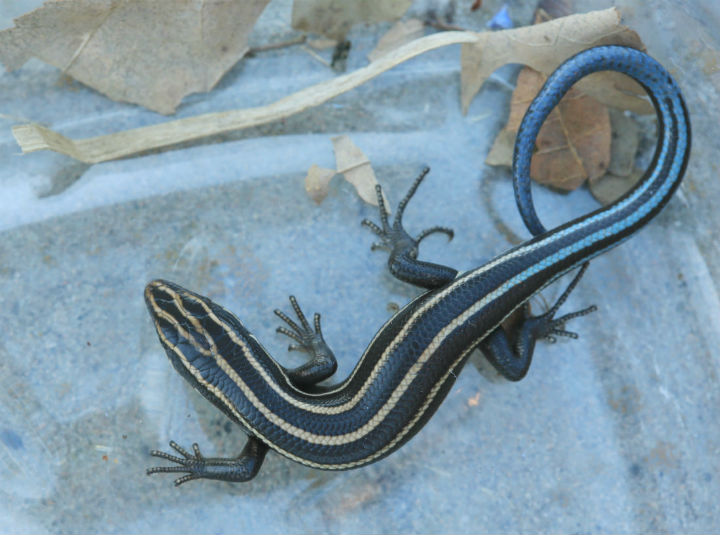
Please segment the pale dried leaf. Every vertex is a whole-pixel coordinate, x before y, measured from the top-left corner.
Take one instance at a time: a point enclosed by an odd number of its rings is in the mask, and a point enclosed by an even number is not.
[[[644,50],[644,46],[635,32],[620,24],[620,14],[614,7],[605,10],[573,15],[530,26],[495,32],[480,33],[476,42],[463,45],[461,55],[461,97],[462,109],[466,112],[473,98],[490,74],[500,66],[510,63],[524,64],[547,75],[554,71],[564,60],[581,51],[594,46],[611,44],[622,45]],[[617,73],[605,72],[594,74],[583,79],[576,85],[580,90],[607,105],[640,113],[651,113],[653,108],[650,102],[642,97],[645,93],[639,84],[628,78]]]
[[[36,57],[115,100],[135,103],[165,114],[172,113],[186,94],[210,90],[217,82],[247,51],[247,36],[269,0],[230,2],[223,0],[157,2],[153,0],[49,0],[41,7],[15,20],[15,27],[0,32],[0,59],[9,71],[18,68],[31,57]]]
[[[498,134],[485,160],[486,164],[494,166],[511,166],[517,130],[510,130],[506,125]]]
[[[303,0],[293,2],[292,19],[292,27],[302,31],[321,34],[332,39],[342,40],[353,25],[359,23],[374,23],[399,19],[411,5],[412,0]]]
[[[13,134],[24,153],[42,150],[52,150],[72,157],[87,163],[95,163],[125,157],[149,150],[165,147],[205,137],[239,130],[285,118],[325,102],[360,85],[397,65],[428,51],[454,44],[459,44],[476,41],[477,34],[470,32],[443,32],[421,38],[387,54],[365,67],[314,85],[265,106],[205,114],[91,138],[71,139],[36,124],[19,125],[12,128]],[[46,132],[51,132],[64,142],[55,142]],[[73,150],[67,150],[70,144]]]
[[[378,183],[369,160],[359,147],[354,144],[348,136],[344,135],[332,138],[336,161],[337,172],[342,173],[347,181],[353,185],[361,198],[366,202],[372,205],[378,206],[375,188]],[[383,193],[383,199],[386,207],[390,206],[389,205]]]
[[[409,19],[404,21],[400,21],[393,25],[387,33],[380,38],[377,45],[368,55],[368,60],[373,61],[390,51],[394,50],[407,43],[422,36],[423,35],[425,26],[423,22],[417,19]]]
[[[323,168],[313,164],[308,171],[305,181],[305,188],[308,195],[319,205],[327,196],[331,179],[337,174],[337,170],[331,169]]]
[[[12,132],[24,152],[32,152],[52,147],[52,150],[85,162],[83,151],[78,148],[74,140],[52,130],[37,124],[27,124],[12,127]]]

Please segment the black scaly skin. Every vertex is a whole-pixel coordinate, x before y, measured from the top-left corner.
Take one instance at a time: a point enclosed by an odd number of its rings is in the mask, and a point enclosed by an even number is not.
[[[411,238],[402,225],[404,209],[429,171],[426,167],[415,181],[406,195],[399,204],[393,225],[389,225],[380,186],[376,188],[382,228],[367,219],[361,223],[369,228],[383,241],[372,245],[373,250],[382,248],[390,251],[388,266],[390,272],[398,279],[429,290],[440,289],[456,278],[458,271],[445,266],[416,260],[420,241],[430,234],[437,232],[453,237],[453,231],[445,227],[433,227],[424,231],[416,238]],[[552,339],[552,334],[578,337],[573,333],[566,332],[560,328],[567,320],[591,312],[595,306],[554,320],[554,315],[572,290],[583,273],[583,268],[550,311],[540,316],[530,316],[526,306],[526,318],[518,330],[516,347],[513,351],[502,327],[498,327],[480,345],[487,358],[505,378],[516,381],[524,377],[530,364],[536,340],[542,338]],[[151,450],[151,455],[177,464],[178,466],[149,468],[145,473],[186,473],[175,481],[176,486],[195,479],[211,479],[232,482],[248,481],[257,475],[269,447],[251,433],[247,443],[238,458],[207,458],[202,455],[196,442],[192,446],[192,454],[171,440],[169,446],[183,457],[156,450]],[[282,369],[296,388],[310,392],[323,392],[318,384],[332,375],[337,369],[336,359],[322,337],[319,313],[314,315],[313,329],[293,296],[289,296],[290,302],[300,324],[278,309],[273,312],[291,328],[278,327],[277,332],[285,335],[298,343],[289,345],[288,351],[301,350],[312,356],[307,363],[291,370]],[[443,384],[434,408],[426,413],[416,424],[413,431],[398,446],[410,439],[426,422],[448,392],[465,363],[465,359],[454,368],[453,379]],[[176,365],[177,370],[212,402],[220,408],[234,421],[244,427],[232,414],[182,368]],[[405,317],[426,300],[421,296],[396,315],[392,320],[399,326],[403,325]],[[374,341],[380,345],[384,343],[382,336]],[[209,299],[197,296],[215,306]]]
[[[413,239],[403,230],[400,216],[422,177],[418,179],[400,205],[396,219],[391,227],[381,206],[381,226],[365,222],[382,240],[379,246],[390,250],[389,268],[396,277],[429,289],[383,324],[348,377],[332,387],[316,384],[335,370],[334,357],[322,340],[318,317],[313,330],[295,306],[300,325],[282,318],[292,330],[280,329],[311,354],[311,362],[291,372],[278,364],[234,315],[211,300],[172,283],[156,279],[147,285],[144,296],[159,338],[173,366],[189,383],[251,436],[246,450],[236,459],[204,459],[196,446],[193,454],[173,446],[184,458],[153,453],[180,466],[149,471],[186,472],[176,483],[203,477],[232,481],[247,481],[257,472],[267,447],[297,462],[320,469],[343,470],[370,464],[394,452],[417,433],[440,405],[472,350],[479,346],[502,375],[516,381],[527,373],[536,339],[575,335],[564,330],[564,322],[591,311],[593,307],[555,319],[555,314],[582,275],[588,261],[619,244],[646,225],[665,206],[681,182],[689,159],[691,136],[688,113],[677,84],[661,65],[642,52],[624,47],[606,46],[587,50],[566,61],[550,77],[526,113],[517,136],[513,175],[519,211],[534,238],[461,275],[451,268],[417,261],[418,242],[433,231],[452,235],[450,230],[434,226]],[[655,156],[641,181],[629,192],[611,204],[546,232],[535,214],[529,190],[528,173],[535,137],[543,121],[565,92],[582,77],[601,70],[614,70],[630,75],[645,87],[658,113],[658,141]],[[530,316],[526,301],[561,276],[576,268],[582,268],[557,302],[546,314]],[[525,314],[512,345],[500,326],[509,315],[522,308]]]
[[[557,340],[554,335],[577,338],[577,334],[563,329],[564,324],[571,319],[588,314],[596,310],[594,305],[558,318],[554,317],[558,310],[578,283],[587,268],[586,263],[571,282],[552,308],[545,313],[537,316],[531,316],[529,302],[524,307],[525,317],[517,327],[517,332],[508,335],[502,327],[497,328],[479,343],[479,347],[489,361],[502,376],[511,381],[518,381],[525,377],[531,363],[536,340],[545,339],[553,343]],[[389,225],[380,185],[375,186],[382,227],[366,219],[361,222],[381,238],[382,243],[373,244],[372,250],[383,248],[390,251],[388,263],[389,271],[398,279],[429,290],[441,288],[456,278],[458,271],[445,266],[416,260],[421,240],[432,233],[439,232],[447,234],[451,240],[454,235],[453,230],[445,227],[433,227],[424,231],[415,240],[403,229],[402,218],[406,206],[429,171],[427,166],[417,178],[406,195],[399,204],[393,226]],[[509,338],[516,340],[515,347],[511,345]]]
[[[242,482],[249,481],[257,475],[269,448],[266,444],[250,433],[247,442],[238,458],[207,458],[202,455],[197,443],[192,444],[192,454],[173,441],[168,442],[171,448],[183,456],[179,457],[157,450],[151,450],[151,455],[177,464],[179,466],[147,468],[146,474],[165,473],[187,473],[174,481],[176,487],[188,481],[199,479],[210,479],[231,482]],[[289,329],[281,325],[275,330],[297,342],[288,346],[288,351],[303,351],[312,357],[306,363],[292,370],[284,369],[285,373],[297,388],[309,388],[327,379],[334,374],[337,368],[337,362],[333,353],[324,341],[320,324],[320,314],[316,313],[313,319],[314,331],[299,306],[295,297],[291,295],[289,299],[292,307],[300,323],[299,325],[278,308],[273,312],[288,325]],[[243,427],[233,415],[208,392],[196,387],[208,399],[222,410],[232,420]],[[186,373],[184,369],[175,367],[192,384],[194,379]]]

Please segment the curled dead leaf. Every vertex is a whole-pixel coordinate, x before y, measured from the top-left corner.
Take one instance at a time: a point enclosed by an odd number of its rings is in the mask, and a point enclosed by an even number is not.
[[[328,194],[329,184],[332,178],[337,174],[337,170],[331,169],[323,168],[313,164],[308,171],[305,181],[305,188],[308,195],[318,204],[322,202]]]
[[[644,50],[644,46],[637,33],[620,24],[620,14],[614,7],[605,10],[573,15],[530,26],[495,32],[478,33],[478,39],[473,43],[463,45],[461,55],[461,104],[465,114],[472,100],[491,73],[501,66],[510,63],[521,63],[549,76],[564,60],[581,51],[594,46],[613,44],[628,46]],[[586,77],[577,84],[578,89],[608,105],[641,113],[652,113],[653,109],[649,101],[644,98],[645,93],[641,86],[629,78],[618,73],[602,72]]]
[[[385,55],[365,67],[341,76],[313,85],[265,106],[211,113],[84,139],[73,139],[34,123],[13,126],[12,133],[24,153],[42,150],[51,150],[91,164],[111,160],[208,136],[239,130],[267,123],[287,117],[323,103],[358,86],[401,63],[425,52],[449,45],[475,41],[476,34],[469,32],[443,32],[423,37]]]
[[[342,173],[347,181],[353,185],[361,198],[366,202],[377,207],[377,197],[375,188],[378,183],[369,160],[359,147],[357,147],[347,135],[332,137],[332,139],[338,173]],[[389,204],[383,193],[383,198],[386,208],[390,205]]]
[[[378,206],[375,188],[378,183],[369,160],[359,147],[358,148],[348,136],[344,135],[332,138],[337,170],[323,168],[313,164],[308,171],[305,181],[306,192],[316,203],[320,204],[328,194],[330,181],[337,174],[342,174],[347,181],[352,184],[361,198],[366,202],[374,206]],[[383,199],[386,207],[389,205],[383,191]]]

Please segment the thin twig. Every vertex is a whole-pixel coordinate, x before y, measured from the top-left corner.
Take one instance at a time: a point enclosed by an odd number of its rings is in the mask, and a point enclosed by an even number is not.
[[[303,35],[294,39],[277,43],[269,44],[250,48],[246,54],[246,56],[253,56],[259,53],[277,49],[290,47],[292,46],[304,44],[307,40],[307,35]]]

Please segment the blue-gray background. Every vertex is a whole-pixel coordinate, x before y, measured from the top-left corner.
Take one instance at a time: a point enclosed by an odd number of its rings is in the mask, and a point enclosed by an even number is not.
[[[483,160],[505,117],[517,68],[503,68],[485,85],[465,117],[459,111],[459,48],[453,47],[424,55],[325,105],[279,123],[151,154],[86,167],[52,152],[20,156],[9,127],[29,121],[40,122],[73,137],[87,137],[167,120],[144,109],[111,101],[35,60],[0,81],[0,531],[258,532],[717,531],[720,527],[720,437],[718,381],[720,340],[718,175],[720,82],[717,31],[720,15],[713,1],[684,3],[598,0],[578,2],[579,11],[620,5],[627,23],[639,31],[651,53],[672,71],[685,91],[694,122],[694,149],[686,180],[666,210],[639,235],[595,261],[564,309],[598,304],[599,312],[571,324],[582,338],[539,347],[528,378],[514,385],[499,379],[480,356],[474,356],[437,414],[414,440],[384,461],[357,471],[320,473],[270,453],[258,477],[246,485],[199,481],[174,489],[171,477],[145,477],[144,469],[157,463],[147,453],[173,439],[186,446],[197,440],[206,454],[236,455],[245,437],[172,371],[154,334],[142,298],[144,284],[163,276],[211,297],[234,311],[281,362],[298,363],[299,356],[288,355],[272,312],[294,292],[307,312],[322,311],[326,337],[340,360],[339,376],[347,375],[378,327],[417,291],[393,280],[385,270],[385,255],[368,251],[373,238],[358,222],[376,213],[337,177],[327,199],[318,207],[304,193],[303,178],[311,164],[334,167],[330,136],[347,133],[368,156],[394,204],[424,164],[433,168],[405,216],[411,231],[438,224],[454,227],[457,237],[448,245],[441,236],[423,242],[422,257],[469,269],[509,247],[513,233],[526,237],[513,203],[508,170],[485,167]],[[186,97],[176,116],[265,104],[335,74],[297,47],[257,55],[232,68],[213,92]],[[549,227],[597,206],[585,189],[564,197],[536,187],[536,205]],[[251,45],[291,39],[289,1],[273,1],[260,20]],[[360,67],[386,25],[354,28],[348,70]],[[479,30],[501,2],[485,0],[482,12],[470,14],[469,2],[455,2],[456,25]],[[40,3],[1,1],[0,27]],[[516,25],[531,22],[534,2],[508,2]],[[415,3],[414,14],[450,9],[444,1]],[[545,293],[549,302],[560,292],[555,286]]]

